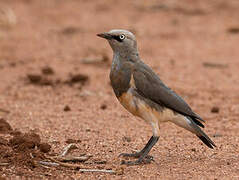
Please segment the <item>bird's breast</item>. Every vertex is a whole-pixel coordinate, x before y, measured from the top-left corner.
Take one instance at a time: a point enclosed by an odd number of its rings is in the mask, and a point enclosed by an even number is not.
[[[128,91],[124,93],[118,98],[119,102],[123,105],[123,107],[134,115],[139,116],[140,116],[138,106],[138,100],[133,94],[131,91],[133,90],[129,89]]]
[[[127,92],[130,87],[130,83],[132,74],[131,67],[127,65],[129,64],[124,63],[116,65],[118,64],[112,65],[112,66],[111,70],[110,75],[111,84],[116,96],[118,97],[122,95],[123,93]]]
[[[127,109],[130,113],[143,119],[147,122],[151,123],[152,122],[165,122],[170,121],[175,117],[175,113],[170,109],[163,107],[155,103],[148,99],[141,97],[139,96],[141,95],[135,95],[138,93],[136,93],[134,88],[130,88],[127,92],[123,93],[118,99],[125,109]]]

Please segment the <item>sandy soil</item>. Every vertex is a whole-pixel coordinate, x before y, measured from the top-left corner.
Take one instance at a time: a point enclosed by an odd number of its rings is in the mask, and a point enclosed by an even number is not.
[[[239,123],[238,119],[239,113],[239,51],[238,47],[239,37],[239,2],[235,0],[226,1],[222,0],[200,1],[200,0],[132,2],[128,1],[98,0],[93,1],[73,0],[51,0],[47,1],[33,0],[0,0],[0,7],[0,149],[0,167],[1,179],[19,179],[23,178],[44,179],[141,179],[147,178],[158,179],[239,179]],[[162,124],[160,140],[151,151],[155,161],[151,164],[129,167],[119,164],[123,160],[117,156],[123,152],[128,152],[141,149],[152,134],[150,126],[128,113],[117,101],[110,86],[108,77],[112,54],[111,50],[106,41],[96,37],[96,33],[107,31],[116,28],[122,28],[131,30],[136,34],[141,57],[160,75],[161,79],[185,99],[197,113],[201,115],[206,121],[205,131],[213,140],[218,147],[213,150],[209,149],[204,145],[193,135],[171,124]],[[47,157],[54,157],[60,154],[69,143],[74,143],[76,147],[66,156],[81,156],[90,158],[83,162],[66,162],[78,167],[51,166],[40,165],[38,161],[48,161]],[[112,170],[116,173],[79,172],[80,168]]]

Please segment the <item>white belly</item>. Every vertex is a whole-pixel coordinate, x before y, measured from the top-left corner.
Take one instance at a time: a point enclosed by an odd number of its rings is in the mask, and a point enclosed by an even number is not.
[[[194,131],[191,125],[191,121],[184,116],[178,113],[176,113],[172,110],[168,108],[163,108],[162,111],[158,111],[154,108],[150,107],[146,102],[139,98],[135,97],[132,93],[133,89],[129,89],[127,93],[122,94],[122,95],[119,99],[120,103],[130,112],[134,115],[139,117],[143,119],[152,126],[154,135],[157,136],[159,135],[159,126],[161,122],[165,122],[169,121],[174,123],[175,124],[192,132]]]
[[[173,111],[169,109],[164,109],[160,112],[153,108],[149,106],[146,102],[141,99],[134,96],[132,92],[134,90],[130,89],[129,88],[128,92],[123,94],[119,99],[120,103],[130,112],[134,115],[135,115],[142,118],[143,119],[147,122],[155,121],[162,122],[170,121],[175,115]]]

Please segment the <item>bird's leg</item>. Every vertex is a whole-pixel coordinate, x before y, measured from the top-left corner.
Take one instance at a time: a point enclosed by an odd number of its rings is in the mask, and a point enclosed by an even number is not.
[[[125,153],[120,154],[120,156],[129,157],[134,157],[139,158],[139,159],[135,161],[130,161],[124,162],[121,164],[134,165],[140,164],[146,162],[144,163],[148,163],[153,160],[153,157],[152,156],[148,156],[148,154],[154,145],[155,145],[159,138],[158,136],[152,136],[148,142],[143,149],[139,152],[131,154]]]
[[[153,140],[153,135],[149,140],[145,146],[141,151],[134,153],[122,153],[118,156],[129,157],[133,157],[138,158],[145,152],[148,147],[152,142]]]

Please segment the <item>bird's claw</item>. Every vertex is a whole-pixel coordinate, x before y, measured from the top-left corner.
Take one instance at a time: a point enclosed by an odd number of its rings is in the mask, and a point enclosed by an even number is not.
[[[134,153],[123,153],[119,154],[119,157],[127,157],[140,158],[142,154],[138,152]],[[143,158],[148,159],[152,159],[153,161],[153,156],[149,155],[147,155]]]
[[[126,165],[130,166],[144,164],[148,164],[152,162],[150,161],[154,161],[152,157],[152,156],[149,158],[142,158],[144,159],[139,158],[138,160],[134,161],[127,161],[123,160],[121,161],[121,165]]]
[[[140,157],[140,153],[122,153],[118,155],[120,156],[118,157],[132,157],[139,158]]]

